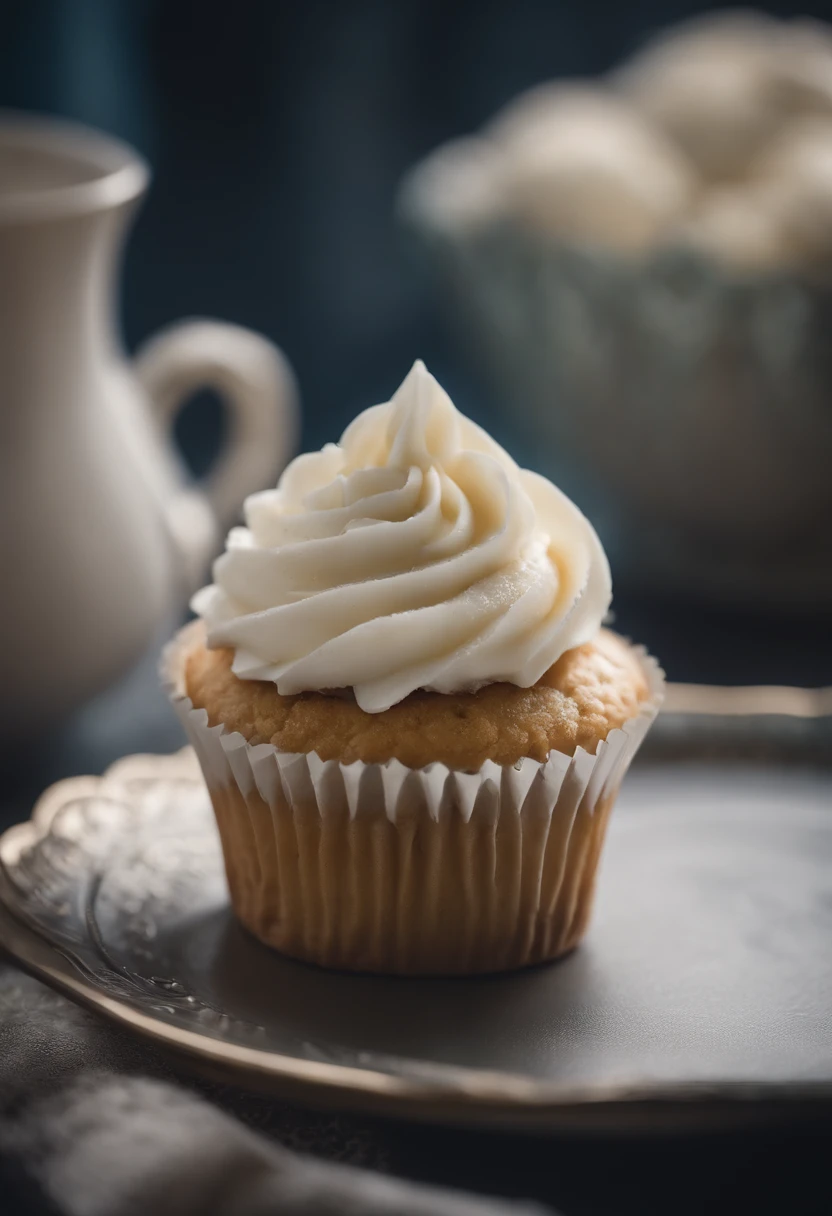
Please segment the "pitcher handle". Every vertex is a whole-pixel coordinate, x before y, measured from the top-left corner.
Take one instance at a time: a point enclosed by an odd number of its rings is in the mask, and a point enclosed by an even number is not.
[[[137,354],[134,365],[137,374],[156,409],[161,423],[169,428],[176,413],[190,394],[201,388],[214,388],[231,410],[231,426],[227,446],[201,485],[223,531],[234,521],[245,496],[274,482],[295,448],[299,427],[298,397],[295,378],[284,355],[270,340],[246,328],[211,320],[195,319],[174,324],[150,339]]]

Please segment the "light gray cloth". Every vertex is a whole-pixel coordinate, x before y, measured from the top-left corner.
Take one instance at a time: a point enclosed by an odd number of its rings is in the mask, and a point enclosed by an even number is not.
[[[57,1211],[68,1216],[288,1216],[530,1216],[543,1211],[538,1205],[482,1199],[427,1187],[287,1149],[219,1108],[208,1098],[173,1084],[172,1070],[142,1044],[103,1023],[14,969],[0,965],[0,1158],[15,1165],[33,1184],[26,1211]],[[330,1156],[372,1161],[372,1151],[345,1119],[332,1134],[332,1119],[308,1116],[298,1138]],[[246,1097],[216,1086],[210,1096],[285,1140],[293,1138],[288,1111],[264,1098]]]

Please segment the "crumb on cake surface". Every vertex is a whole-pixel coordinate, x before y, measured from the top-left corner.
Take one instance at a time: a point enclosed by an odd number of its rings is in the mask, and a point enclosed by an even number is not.
[[[565,653],[534,686],[527,689],[505,683],[489,684],[475,693],[447,694],[418,691],[384,712],[369,715],[349,697],[312,692],[283,697],[270,682],[238,679],[231,670],[233,650],[208,648],[200,639],[186,655],[184,676],[187,693],[195,707],[206,709],[211,725],[221,723],[230,731],[238,731],[252,744],[270,743],[283,752],[316,753],[325,761],[381,763],[393,758],[414,769],[438,761],[456,769],[475,770],[487,759],[507,766],[526,756],[542,762],[553,749],[571,755],[579,745],[594,753],[601,738],[636,714],[649,692],[645,674],[633,648],[609,631],[601,630],[595,640]]]

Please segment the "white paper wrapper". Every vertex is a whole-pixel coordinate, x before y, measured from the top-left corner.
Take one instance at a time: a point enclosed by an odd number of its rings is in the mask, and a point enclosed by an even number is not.
[[[586,928],[608,816],[622,779],[662,702],[665,678],[655,661],[639,650],[651,692],[637,716],[609,734],[592,756],[579,747],[573,757],[553,752],[544,764],[526,758],[510,768],[487,762],[475,773],[454,771],[439,763],[415,771],[394,760],[383,764],[322,762],[316,754],[283,754],[270,744],[251,745],[241,734],[209,723],[207,710],[193,707],[184,687],[184,656],[202,637],[195,626],[187,626],[169,646],[163,658],[163,676],[168,693],[200,761],[217,817],[232,901],[239,919],[258,937],[289,955],[340,969],[413,974],[461,974],[505,970],[556,957],[575,946]]]

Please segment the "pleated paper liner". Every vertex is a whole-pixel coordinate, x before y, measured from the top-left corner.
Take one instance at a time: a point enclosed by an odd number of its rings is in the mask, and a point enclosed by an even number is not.
[[[186,653],[202,639],[201,626],[189,625],[180,632],[164,653],[163,675],[171,700],[200,761],[217,818],[233,907],[240,921],[257,937],[289,956],[337,969],[398,974],[470,974],[514,969],[557,957],[572,949],[585,933],[591,912],[597,870],[609,816],[623,777],[661,705],[665,677],[654,660],[639,649],[650,692],[637,715],[600,742],[595,756],[578,747],[573,757],[554,752],[544,764],[526,758],[506,768],[487,761],[476,773],[454,771],[439,763],[413,771],[395,760],[382,764],[322,762],[317,755],[284,754],[269,744],[251,745],[240,733],[209,725],[207,710],[194,708],[184,689]]]

